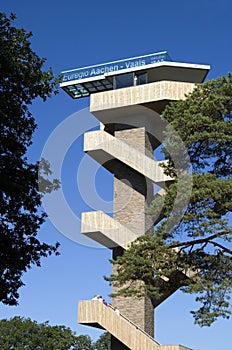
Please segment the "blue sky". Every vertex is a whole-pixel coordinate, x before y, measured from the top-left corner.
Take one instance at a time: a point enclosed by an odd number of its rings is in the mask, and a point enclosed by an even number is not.
[[[173,60],[179,62],[209,64],[212,68],[206,79],[215,78],[222,75],[226,75],[232,70],[231,63],[232,45],[231,20],[232,4],[230,0],[198,0],[191,2],[180,0],[117,1],[112,3],[104,0],[90,2],[70,0],[65,2],[59,1],[0,0],[1,11],[8,14],[13,11],[17,16],[16,25],[32,32],[32,47],[40,57],[47,57],[46,67],[52,67],[56,75],[64,70],[167,50]],[[57,230],[49,220],[43,226],[40,231],[40,237],[48,242],[61,242],[61,256],[42,260],[42,268],[33,268],[25,274],[23,279],[26,285],[20,291],[19,307],[0,306],[0,317],[4,318],[19,315],[32,318],[40,322],[49,320],[51,324],[63,324],[80,334],[89,334],[94,340],[100,335],[101,331],[77,324],[77,302],[81,299],[88,299],[98,292],[107,297],[111,289],[101,276],[110,274],[110,265],[108,261],[111,253],[107,250],[88,246],[88,242],[81,244],[74,241],[73,237],[78,236],[79,229],[78,222],[72,221],[65,217],[62,222],[67,222],[72,236],[71,240]],[[226,350],[232,341],[231,327],[232,321],[219,320],[211,327],[202,329],[195,325],[189,312],[190,308],[196,308],[194,297],[177,292],[156,309],[155,338],[162,344],[182,344],[197,350]],[[90,127],[96,125],[96,120],[87,113],[77,113],[89,105],[89,98],[73,100],[62,91],[45,103],[37,99],[31,107],[38,124],[29,156],[32,161],[39,159],[42,150],[51,133],[64,121],[75,113],[77,134],[89,124]],[[81,161],[84,157],[81,135],[66,152],[62,170],[62,187],[65,198],[77,219],[82,211],[91,210],[92,204],[79,193],[77,182],[77,173]],[[99,199],[99,209],[111,208],[112,192],[112,176],[104,170],[98,170],[96,177],[96,186]],[[60,148],[54,146],[54,157]]]

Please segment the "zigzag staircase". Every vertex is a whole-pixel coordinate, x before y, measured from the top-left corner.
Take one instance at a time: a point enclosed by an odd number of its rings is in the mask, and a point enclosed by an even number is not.
[[[141,329],[122,314],[117,314],[113,308],[109,305],[107,306],[100,302],[96,300],[88,300],[84,301],[79,301],[78,306],[78,323],[81,324],[91,326],[97,328],[103,329],[109,332],[122,343],[131,350],[190,350],[189,348],[179,345],[161,345],[147,333]]]
[[[137,139],[128,134],[129,130],[117,132],[113,135],[103,130],[85,133],[84,138],[84,151],[107,169],[114,174],[120,169],[119,172],[132,173],[129,176],[129,182],[141,178],[145,179],[146,184],[141,186],[148,186],[148,192],[151,192],[152,184],[157,184],[161,189],[157,195],[165,195],[165,185],[173,179],[165,175],[162,168],[158,162],[154,160],[152,152],[147,150],[145,143],[146,133],[145,128],[137,128],[137,135],[144,140],[137,143]],[[81,232],[85,235],[106,247],[113,250],[118,246],[123,250],[128,248],[132,242],[145,233],[146,222],[144,211],[144,206],[149,194],[140,193],[141,187],[136,188],[136,181],[135,186],[129,185],[132,192],[128,196],[138,196],[138,201],[142,201],[140,205],[139,210],[142,216],[139,221],[144,223],[141,226],[134,224],[134,226],[130,224],[129,219],[124,221],[120,219],[133,211],[133,205],[137,205],[136,201],[129,204],[129,209],[123,209],[121,215],[115,214],[113,218],[101,211],[89,212],[82,213],[82,223]],[[111,333],[114,339],[124,345],[119,347],[120,350],[153,350],[157,349],[168,350],[181,350],[180,346],[173,346],[163,347],[153,339],[150,331],[150,335],[143,330],[134,319],[134,323],[122,314],[118,317],[111,307],[107,308],[97,301],[83,301],[79,303],[78,322],[96,327],[102,328]],[[162,284],[164,293],[158,298],[151,300],[151,306],[156,307],[177,290],[181,286],[176,283],[175,287],[169,285],[169,279],[159,278],[157,284]],[[156,120],[158,115],[144,107],[143,112],[150,120],[153,115]],[[183,277],[187,278],[185,274],[179,271],[174,276],[176,281],[183,281]],[[117,197],[124,189],[120,188],[116,194]],[[156,147],[160,144],[156,138],[155,143]],[[114,345],[111,349],[118,349],[118,345]],[[160,220],[158,215],[156,223]],[[121,182],[120,176],[118,180],[114,180]],[[131,299],[128,303],[134,303]],[[139,213],[137,209],[135,216]]]
[[[159,162],[155,161],[153,155],[154,150],[162,143],[161,135],[164,130],[164,121],[160,116],[166,105],[172,101],[183,99],[194,90],[195,84],[203,82],[210,66],[172,62],[166,52],[157,54],[144,56],[148,62],[139,60],[136,64],[127,69],[121,68],[122,61],[111,62],[113,70],[91,77],[90,71],[86,70],[88,77],[76,80],[78,74],[64,72],[64,79],[61,86],[71,97],[76,98],[90,95],[90,110],[100,122],[100,131],[93,131],[85,134],[84,143],[84,151],[107,169],[114,174],[114,213],[113,218],[100,211],[83,213],[81,232],[106,247],[112,250],[113,260],[123,254],[133,241],[141,235],[153,235],[153,225],[162,219],[162,207],[153,222],[145,214],[145,207],[151,203],[154,193],[154,183],[161,191],[155,195],[163,195],[167,185],[172,179],[164,174]],[[153,300],[147,297],[142,298],[139,302],[132,298],[116,297],[112,298],[112,304],[120,310],[120,315],[117,315],[112,307],[94,300],[80,301],[78,307],[78,323],[104,329],[112,334],[111,343],[111,350],[186,350],[190,349],[180,345],[161,345],[152,337],[154,333],[154,308],[179,288],[184,279],[191,277],[191,271],[176,271],[172,276],[160,278],[156,283],[164,285],[164,293],[159,299]],[[169,279],[175,280],[176,287],[172,286]],[[113,295],[117,288],[113,283],[112,287]],[[113,273],[117,273],[117,267],[113,266]],[[100,65],[101,68],[104,72],[104,65]],[[70,78],[75,80],[66,81]]]

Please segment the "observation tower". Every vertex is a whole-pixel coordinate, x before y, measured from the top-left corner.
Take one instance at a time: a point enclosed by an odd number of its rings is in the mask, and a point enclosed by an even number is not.
[[[152,234],[154,225],[162,218],[158,217],[153,221],[145,215],[145,209],[153,199],[155,185],[157,194],[161,196],[165,194],[165,188],[172,179],[165,174],[153,155],[162,142],[163,125],[160,115],[169,102],[184,99],[186,95],[192,92],[196,84],[203,82],[210,68],[208,65],[173,62],[166,51],[157,53],[62,72],[61,88],[73,99],[77,99],[90,96],[90,111],[100,122],[100,130],[84,133],[84,151],[112,173],[114,177],[114,213],[112,218],[101,211],[86,212],[82,214],[82,223],[81,232],[95,241],[112,250],[112,255],[114,259],[123,254],[133,241],[140,236]],[[154,338],[154,309],[180,287],[177,283],[175,288],[168,287],[168,279],[166,291],[159,299],[123,297],[114,297],[111,304],[121,312],[119,316],[114,309],[94,300],[79,301],[78,308],[78,323],[103,329],[111,333],[111,350],[183,350],[189,348],[179,345],[161,345]],[[182,272],[178,271],[175,275],[176,280],[180,279]],[[113,284],[112,291],[118,291]],[[114,274],[117,268],[113,267]]]

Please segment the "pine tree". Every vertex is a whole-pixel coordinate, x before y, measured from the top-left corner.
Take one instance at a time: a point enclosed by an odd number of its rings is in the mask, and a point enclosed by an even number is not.
[[[231,219],[232,203],[232,123],[232,73],[226,77],[221,77],[196,86],[193,92],[187,96],[185,100],[170,103],[163,112],[162,117],[168,122],[170,127],[165,132],[163,152],[168,160],[167,165],[163,164],[165,173],[173,177],[173,181],[166,190],[165,196],[156,196],[147,211],[147,215],[156,217],[162,205],[162,220],[154,225],[154,237],[142,236],[120,257],[116,261],[112,260],[113,264],[118,264],[118,273],[107,279],[121,287],[119,294],[126,296],[132,295],[139,297],[147,295],[153,298],[159,298],[168,287],[174,290],[180,288],[182,292],[196,295],[196,300],[200,305],[198,310],[191,311],[196,323],[202,326],[209,326],[219,317],[228,318],[231,314],[231,306],[230,299],[232,288],[232,249],[231,245],[232,237]],[[188,153],[183,153],[173,130],[177,131]],[[186,207],[182,208],[181,203],[186,200],[190,179],[192,187]],[[188,157],[191,163],[191,176],[186,173],[188,166]],[[173,159],[179,159],[178,168]],[[178,204],[173,206],[174,200]],[[172,158],[169,156],[172,149]],[[138,280],[145,283],[137,283]]]

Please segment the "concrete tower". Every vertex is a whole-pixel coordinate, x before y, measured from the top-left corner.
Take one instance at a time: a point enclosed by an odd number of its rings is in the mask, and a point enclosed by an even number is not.
[[[152,201],[155,184],[160,189],[158,194],[163,196],[168,181],[173,181],[168,176],[164,175],[159,163],[154,160],[153,152],[162,142],[161,138],[163,125],[159,115],[169,102],[185,98],[188,93],[192,92],[196,83],[202,83],[210,66],[172,62],[166,51],[149,55],[63,72],[63,80],[60,86],[73,98],[78,98],[90,95],[90,111],[100,122],[100,130],[86,133],[84,139],[84,150],[99,163],[114,174],[114,214],[112,218],[101,211],[82,213],[82,233],[108,248],[112,250],[112,257],[115,258],[123,253],[135,239],[142,235],[152,234],[154,224],[145,214],[145,207]],[[167,293],[158,300],[119,297],[113,298],[112,305],[120,311],[120,315],[116,314],[114,309],[106,306],[96,301],[79,301],[78,322],[92,326],[105,329],[111,333],[111,350],[149,350],[156,349],[169,350],[187,349],[178,345],[168,346],[161,345],[153,339],[154,333],[154,308],[158,305],[176,290],[169,288]],[[113,293],[117,289],[113,285]]]

